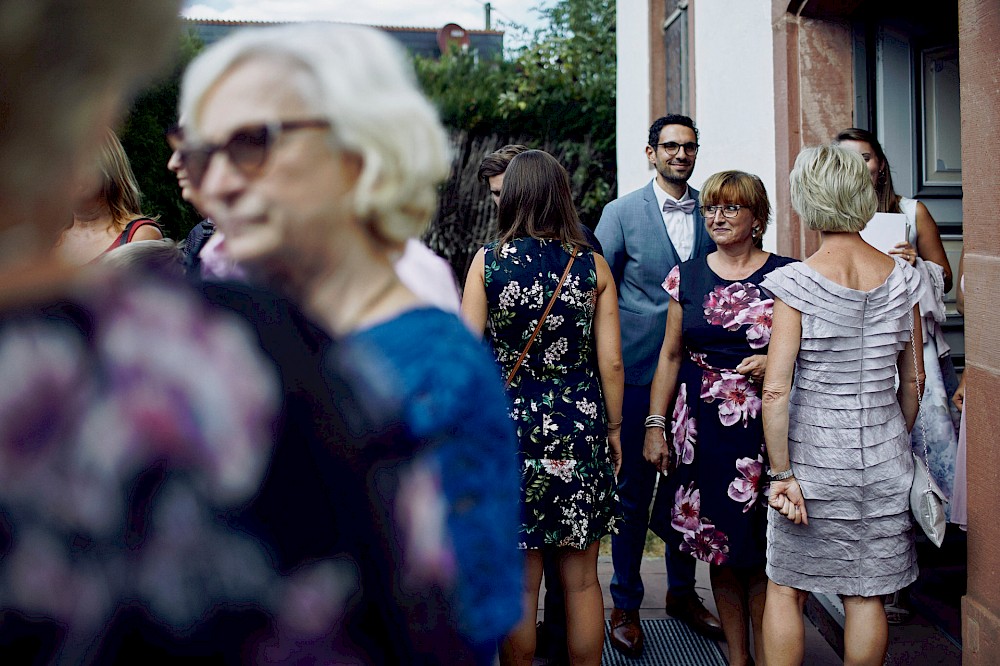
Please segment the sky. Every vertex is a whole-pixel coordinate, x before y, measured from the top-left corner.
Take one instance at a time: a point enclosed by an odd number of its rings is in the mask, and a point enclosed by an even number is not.
[[[485,25],[484,0],[185,0],[182,12],[185,17],[213,19],[278,21],[287,20],[325,20],[378,25],[411,27],[438,28],[448,23],[456,23],[466,29],[483,29]],[[533,8],[551,3],[551,0],[491,0],[493,29],[504,29],[502,22],[515,22],[527,25],[532,30],[540,26],[540,16]]]

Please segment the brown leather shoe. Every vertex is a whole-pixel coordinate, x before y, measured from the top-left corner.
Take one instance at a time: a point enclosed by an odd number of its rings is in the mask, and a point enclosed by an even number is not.
[[[640,622],[638,610],[625,610],[614,608],[611,614],[610,622],[611,630],[610,638],[612,647],[629,657],[640,657],[643,649],[644,637]]]
[[[682,620],[698,633],[712,640],[719,641],[725,640],[720,621],[705,607],[698,595],[693,593],[675,596],[668,591],[665,604],[666,612],[673,617]]]

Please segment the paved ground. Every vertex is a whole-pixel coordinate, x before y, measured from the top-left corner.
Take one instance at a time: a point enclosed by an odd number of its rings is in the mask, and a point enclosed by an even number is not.
[[[645,590],[645,594],[641,610],[641,617],[650,619],[665,618],[671,617],[665,612],[664,603],[667,586],[665,569],[662,557],[647,557],[642,562],[642,574]],[[812,666],[827,666],[840,665],[842,662],[812,624],[807,622],[806,627],[806,663]],[[609,589],[613,570],[610,556],[600,556],[598,566],[598,572],[604,596],[606,618],[610,616],[613,605]],[[699,562],[696,572],[696,589],[708,608],[715,612],[715,605],[710,586],[708,565]],[[544,595],[540,595],[540,612],[544,607]],[[727,654],[725,642],[719,644],[724,654]],[[536,664],[543,664],[542,660],[536,660]]]
[[[961,597],[965,592],[966,567],[965,533],[950,526],[943,549],[936,549],[920,540],[918,544],[918,559],[921,571],[920,577],[912,589],[913,604],[916,612],[912,620],[905,625],[890,627],[890,643],[886,666],[931,665],[957,666],[961,664],[961,625],[959,609]],[[806,618],[806,651],[804,663],[810,666],[839,666],[843,662],[824,636],[829,635],[834,642],[842,641],[843,611],[836,597],[815,600],[814,609],[822,607],[822,612],[814,612],[820,627]],[[667,586],[662,555],[644,557],[642,565],[645,594],[641,610],[642,617],[649,619],[668,618],[663,605]],[[603,555],[599,557],[598,570],[605,602],[605,618],[609,617],[613,604],[609,589],[613,571],[610,555]],[[708,608],[715,611],[715,605],[710,586],[708,565],[698,562],[696,588]],[[539,620],[544,606],[544,594],[540,594]],[[727,654],[725,642],[719,644],[723,654]],[[656,550],[654,546],[647,549],[647,553]],[[544,665],[544,661],[536,660],[538,666]]]

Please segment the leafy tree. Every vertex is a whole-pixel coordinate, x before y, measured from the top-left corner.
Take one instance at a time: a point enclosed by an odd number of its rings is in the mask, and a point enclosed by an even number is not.
[[[438,59],[414,56],[415,71],[425,93],[435,104],[445,125],[450,128],[468,131],[478,134],[488,134],[508,131],[507,120],[503,117],[499,101],[516,75],[516,69],[513,63],[501,59],[482,60],[475,54],[465,53],[454,47]]]
[[[511,53],[505,61],[480,60],[475,54],[452,51],[438,60],[415,57],[416,73],[425,91],[436,104],[447,127],[474,137],[495,136],[499,146],[515,137],[530,146],[550,145],[569,160],[563,162],[570,172],[581,216],[588,225],[595,226],[603,207],[615,194],[615,0],[562,0],[539,10],[548,21],[525,46]]]
[[[479,59],[475,54],[453,51],[437,59],[415,57],[415,70],[425,92],[435,102],[447,127],[451,130],[455,157],[450,180],[443,186],[439,202],[439,213],[424,238],[432,248],[450,261],[459,279],[464,279],[472,255],[495,231],[495,213],[484,186],[476,180],[477,165],[486,154],[507,143],[520,143],[549,151],[568,169],[580,217],[588,226],[595,227],[605,204],[614,198],[616,192],[615,171],[615,0],[560,0],[550,7],[540,9],[548,24],[534,33],[527,45],[512,51],[503,61]]]
[[[518,72],[511,82],[513,86],[501,97],[500,104],[505,115],[516,117],[519,113],[535,131],[555,139],[580,139],[587,136],[594,137],[597,150],[614,152],[615,138],[614,132],[616,75],[615,28],[615,0],[561,0],[551,7],[540,10],[549,23],[536,32],[533,42],[521,50],[516,59]]]
[[[176,120],[180,82],[184,69],[204,46],[192,30],[182,36],[177,60],[169,74],[137,97],[118,132],[137,178],[143,195],[143,213],[158,216],[165,236],[178,240],[185,238],[190,228],[200,221],[201,217],[193,207],[182,199],[175,177],[166,169],[171,152],[165,140],[165,132]]]

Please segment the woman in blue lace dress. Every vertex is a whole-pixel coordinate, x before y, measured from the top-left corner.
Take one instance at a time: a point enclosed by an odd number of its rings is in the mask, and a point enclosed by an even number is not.
[[[542,549],[555,549],[566,597],[568,649],[573,664],[599,664],[603,639],[603,600],[596,573],[599,539],[614,530],[618,512],[615,476],[620,460],[620,432],[623,379],[615,285],[605,260],[587,244],[572,202],[567,173],[550,154],[530,150],[515,157],[506,171],[499,206],[500,240],[483,248],[474,259],[466,283],[462,311],[473,330],[486,333],[508,385],[512,419],[517,428],[520,447],[522,516],[519,547],[527,550],[524,617],[505,642],[500,656],[503,664],[530,664],[535,648],[535,612],[543,566]]]
[[[250,275],[290,294],[318,326],[340,340],[341,346],[375,362],[362,367],[384,397],[398,402],[404,424],[420,444],[414,462],[422,474],[400,491],[405,499],[392,510],[411,524],[438,523],[404,546],[407,555],[403,574],[435,581],[455,596],[454,619],[470,653],[453,657],[456,662],[490,664],[498,641],[520,617],[521,564],[514,546],[517,524],[517,477],[514,436],[491,358],[456,315],[428,306],[399,280],[392,263],[408,239],[418,236],[427,225],[437,200],[437,185],[448,173],[447,140],[435,110],[417,88],[403,51],[380,31],[359,26],[300,25],[235,33],[206,50],[188,67],[182,87],[181,111],[192,136],[180,152],[204,208],[225,238],[224,251]],[[406,127],[406,142],[385,130]]]

